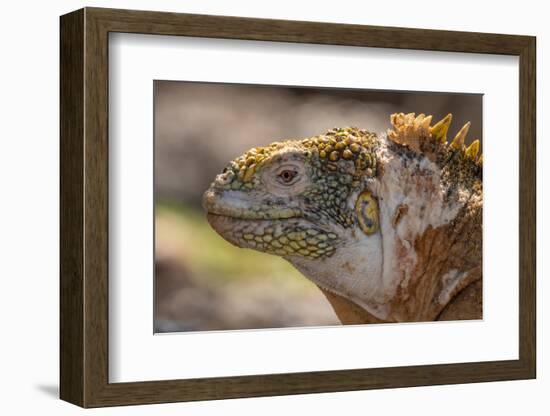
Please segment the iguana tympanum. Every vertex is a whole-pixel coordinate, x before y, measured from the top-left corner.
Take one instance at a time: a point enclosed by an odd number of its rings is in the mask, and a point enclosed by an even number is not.
[[[299,140],[288,140],[252,149],[228,164],[204,194],[203,203],[209,223],[225,239],[238,247],[249,248],[284,257],[323,291],[342,323],[408,322],[459,319],[480,319],[482,314],[482,156],[478,157],[479,140],[466,147],[464,142],[470,123],[466,124],[448,144],[446,137],[452,118],[451,114],[432,126],[432,116],[399,113],[391,116],[392,129],[380,136],[358,128],[335,128],[321,135]]]

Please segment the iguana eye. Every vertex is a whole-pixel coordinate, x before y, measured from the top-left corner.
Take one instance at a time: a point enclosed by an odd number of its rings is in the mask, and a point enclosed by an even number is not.
[[[294,170],[285,169],[278,174],[278,177],[281,182],[285,184],[290,184],[296,176],[298,172]]]

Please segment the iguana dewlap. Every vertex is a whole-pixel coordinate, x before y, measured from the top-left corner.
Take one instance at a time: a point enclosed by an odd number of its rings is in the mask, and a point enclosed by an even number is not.
[[[203,202],[209,223],[226,240],[239,247],[249,248],[283,257],[321,288],[343,323],[398,322],[481,318],[482,194],[482,163],[477,139],[468,147],[463,146],[469,123],[464,126],[449,144],[445,138],[451,121],[451,114],[432,126],[430,116],[400,113],[391,116],[392,129],[380,136],[359,128],[336,128],[321,135],[300,140],[288,140],[252,149],[230,163],[205,192]]]

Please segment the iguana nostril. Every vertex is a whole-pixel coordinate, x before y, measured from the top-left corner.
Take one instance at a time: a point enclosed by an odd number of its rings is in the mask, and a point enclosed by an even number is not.
[[[223,169],[225,171],[221,174],[217,175],[215,181],[215,185],[222,186],[222,187],[227,185],[230,184],[234,177],[234,173],[230,170]]]

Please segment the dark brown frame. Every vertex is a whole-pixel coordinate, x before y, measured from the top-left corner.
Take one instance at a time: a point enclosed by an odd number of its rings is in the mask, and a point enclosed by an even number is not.
[[[528,36],[443,31],[230,17],[91,8],[85,8],[60,17],[60,59],[61,71],[60,109],[61,113],[61,159],[60,328],[60,395],[63,400],[85,407],[92,407],[306,393],[346,391],[368,389],[525,379],[536,378],[535,255],[536,244],[535,111],[536,102],[535,77],[535,38]],[[515,360],[298,373],[123,383],[109,383],[108,374],[108,38],[109,32],[116,32],[341,45],[512,55],[519,56],[520,74],[520,176],[519,359]]]

